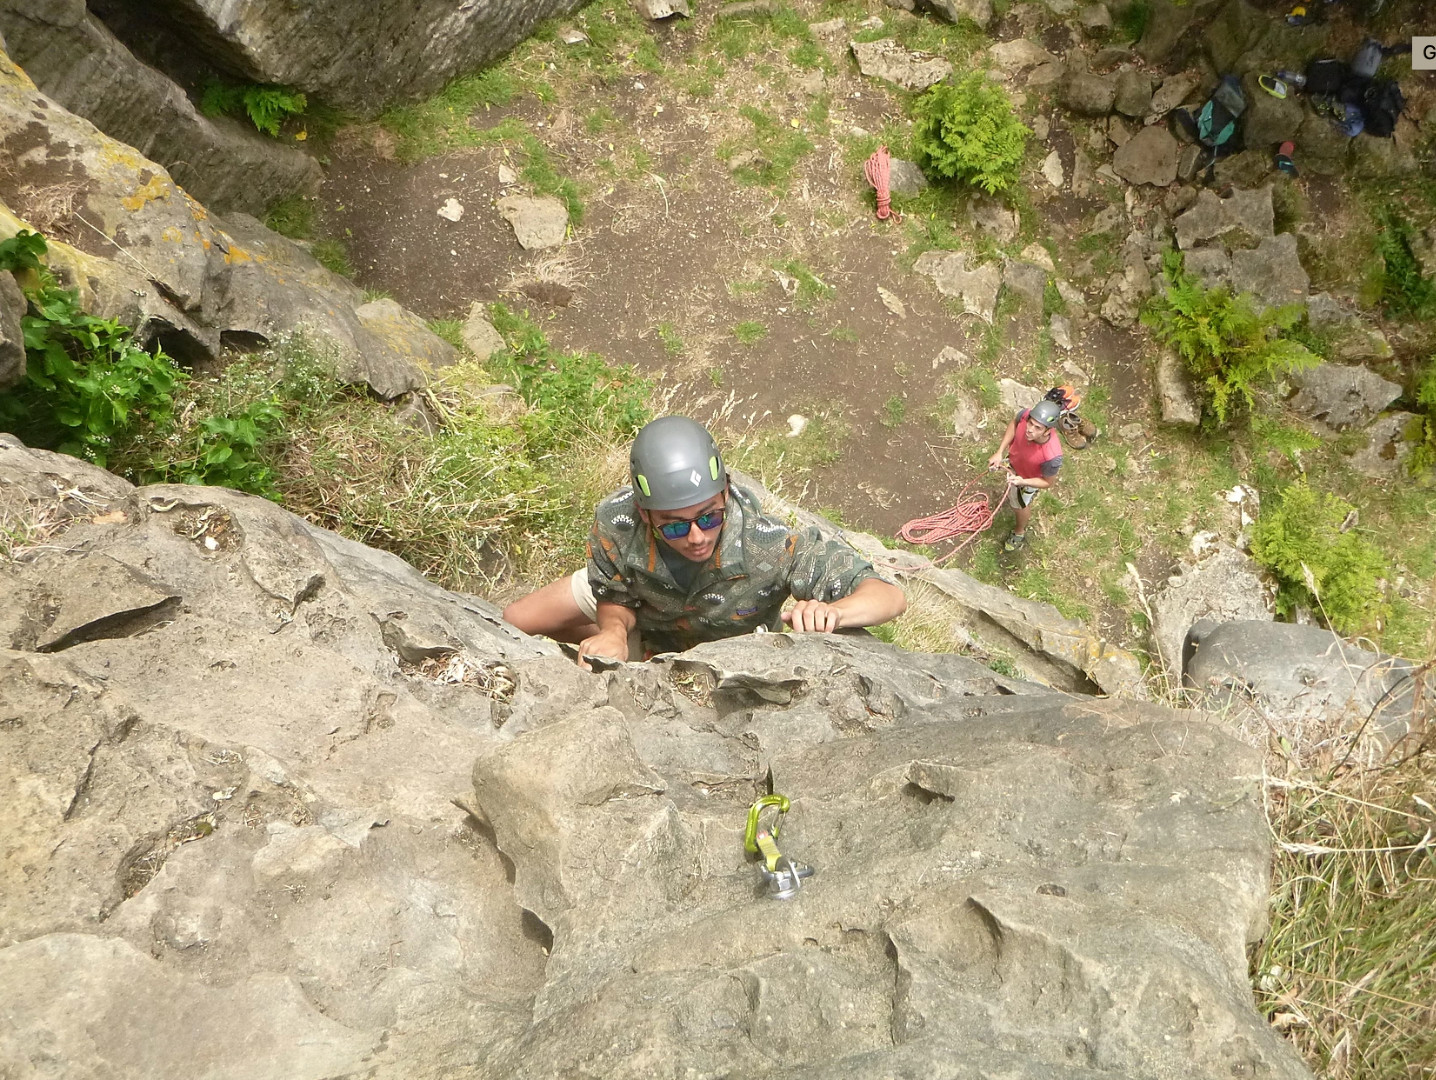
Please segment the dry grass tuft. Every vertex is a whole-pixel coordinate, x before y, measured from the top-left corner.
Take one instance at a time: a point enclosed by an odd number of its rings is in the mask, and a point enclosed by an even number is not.
[[[67,181],[60,183],[41,186],[24,184],[15,193],[16,210],[31,226],[35,231],[52,236],[72,236],[73,232],[71,227],[83,187],[81,183],[74,181]]]
[[[1436,737],[1430,696],[1416,701],[1415,733],[1378,765],[1354,764],[1340,740],[1329,745],[1325,766],[1264,779],[1264,797],[1275,848],[1269,932],[1253,960],[1252,975],[1259,1006],[1274,1026],[1288,1035],[1319,1075],[1335,1080],[1427,1080],[1436,1075]]]

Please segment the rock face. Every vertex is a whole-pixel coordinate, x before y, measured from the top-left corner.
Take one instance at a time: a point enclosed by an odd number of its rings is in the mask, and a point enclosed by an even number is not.
[[[314,189],[320,181],[320,167],[311,157],[228,118],[204,118],[174,81],[138,59],[97,19],[88,13],[83,0],[28,0],[24,5],[0,4],[0,28],[10,55],[49,97],[69,111],[90,121],[104,133],[166,167],[176,182],[211,210],[261,214],[273,203],[296,192]]]
[[[52,102],[0,51],[0,151],[12,167],[0,174],[0,237],[9,237],[45,218],[49,266],[65,287],[77,289],[83,309],[133,328],[141,344],[157,343],[179,360],[190,363],[217,358],[226,346],[254,348],[301,330],[325,335],[338,349],[340,376],[390,398],[426,383],[426,366],[453,353],[425,328],[412,325],[405,335],[366,325],[355,312],[364,302],[362,290],[320,265],[309,253],[241,212],[218,218],[175,184],[164,168]],[[71,239],[69,245],[54,238],[56,231]]]
[[[928,251],[919,256],[914,266],[915,272],[931,277],[941,294],[961,300],[966,311],[977,315],[990,323],[994,316],[998,291],[1002,283],[1002,275],[997,265],[991,263],[969,268],[967,254],[960,252]]]
[[[1331,364],[1321,364],[1307,370],[1293,373],[1290,380],[1299,388],[1290,403],[1292,408],[1302,414],[1321,421],[1330,427],[1339,430],[1369,421],[1401,395],[1402,387],[1381,377],[1362,367]]]
[[[1164,126],[1157,125],[1144,128],[1115,152],[1111,167],[1121,178],[1133,184],[1147,184],[1165,187],[1175,181],[1177,174],[1178,144]]]
[[[1172,687],[1181,686],[1187,658],[1185,654],[1188,632],[1194,624],[1204,619],[1219,623],[1240,620],[1271,623],[1272,618],[1258,566],[1249,555],[1227,544],[1219,544],[1214,551],[1205,552],[1196,561],[1183,564],[1153,596],[1151,636]]]
[[[24,378],[26,371],[26,357],[21,320],[27,310],[27,301],[12,274],[0,272],[0,392],[15,385]]]
[[[879,78],[915,92],[924,90],[948,77],[953,70],[950,62],[939,57],[927,56],[910,51],[892,39],[883,39],[870,42],[853,42],[850,47],[863,75]]]
[[[1244,710],[1279,717],[1288,724],[1325,724],[1354,727],[1371,718],[1365,726],[1379,744],[1390,745],[1410,733],[1414,693],[1431,694],[1430,677],[1408,661],[1360,649],[1317,627],[1278,623],[1237,621],[1196,626],[1192,634],[1194,649],[1186,668],[1187,683],[1212,707]]]
[[[297,6],[285,0],[116,0],[108,17],[129,44],[153,34],[156,23],[214,69],[231,72],[247,81],[295,86],[334,105],[369,116],[396,100],[414,100],[434,93],[457,74],[475,69],[515,47],[541,20],[570,12],[580,5],[579,0],[477,0],[457,6],[448,0],[382,0],[358,5],[342,0],[321,0]]]
[[[1263,926],[1269,853],[1252,752],[1203,715],[1059,694],[1003,677],[964,657],[905,655],[868,637],[759,635],[593,675],[504,626],[486,602],[434,588],[401,562],[306,525],[267,502],[211,488],[132,488],[89,465],[0,442],[0,496],[8,513],[44,514],[53,535],[0,568],[5,630],[0,656],[0,768],[9,825],[0,863],[0,1069],[33,1077],[238,1076],[272,1078],[782,1076],[1000,1075],[1022,1077],[1310,1076],[1252,1006],[1244,950]],[[780,842],[818,872],[789,904],[762,896],[740,840],[745,809],[770,782],[793,801]],[[81,594],[94,572],[129,581],[105,612]],[[62,617],[71,629],[44,652],[38,641]]]

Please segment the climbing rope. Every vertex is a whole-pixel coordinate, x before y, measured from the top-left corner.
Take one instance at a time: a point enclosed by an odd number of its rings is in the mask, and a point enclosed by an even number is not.
[[[864,169],[867,180],[875,190],[877,204],[876,215],[879,220],[885,220],[892,216],[895,222],[901,222],[901,215],[893,213],[890,206],[890,175],[891,171],[889,150],[884,144],[865,162]]]
[[[968,493],[978,481],[973,481],[963,489],[956,504],[941,513],[908,521],[898,532],[899,538],[913,544],[933,545],[965,535],[968,537],[939,560],[931,562],[931,567],[938,567],[952,558],[979,535],[990,527],[1008,495],[1006,487],[994,507],[985,492],[978,492],[968,498]]]

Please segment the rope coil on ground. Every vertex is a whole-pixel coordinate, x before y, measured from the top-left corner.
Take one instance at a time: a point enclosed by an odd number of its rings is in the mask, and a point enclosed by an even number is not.
[[[977,481],[973,481],[966,486],[960,494],[956,504],[941,513],[911,520],[903,525],[896,535],[906,542],[930,546],[965,535],[966,539],[941,558],[929,563],[930,567],[938,567],[949,560],[990,527],[1005,501],[1010,482],[993,506],[985,492],[978,492],[968,498],[968,493]]]
[[[877,203],[876,217],[880,220],[886,220],[891,216],[896,221],[901,222],[901,215],[893,213],[890,206],[890,177],[891,173],[890,156],[887,146],[883,145],[865,162],[864,170],[867,180],[875,190]]]

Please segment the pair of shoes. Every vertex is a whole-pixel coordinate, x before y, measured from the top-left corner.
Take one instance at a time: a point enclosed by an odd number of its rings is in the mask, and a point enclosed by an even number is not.
[[[1288,96],[1288,88],[1286,83],[1280,79],[1269,75],[1260,75],[1258,81],[1260,88],[1275,98],[1284,99]]]
[[[1004,543],[1003,550],[1007,552],[1015,552],[1021,549],[1025,543],[1025,534],[1021,533],[1012,533]]]

